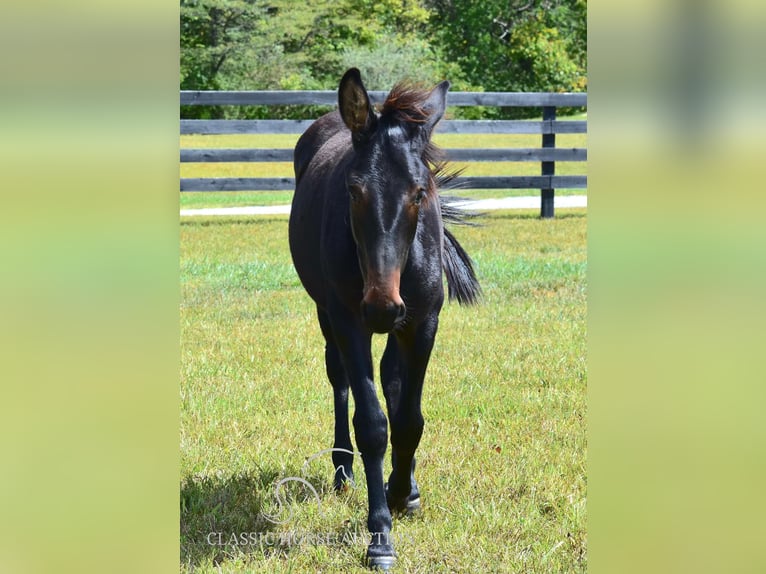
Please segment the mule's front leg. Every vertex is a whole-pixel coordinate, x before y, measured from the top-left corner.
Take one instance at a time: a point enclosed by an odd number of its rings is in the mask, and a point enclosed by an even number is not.
[[[382,369],[383,385],[391,419],[392,471],[389,477],[387,493],[388,506],[393,510],[410,513],[420,508],[420,495],[414,475],[415,467],[415,453],[420,441],[424,426],[421,408],[422,389],[427,366],[433,346],[438,325],[438,310],[410,331],[397,333],[390,336],[383,358]]]
[[[368,494],[369,511],[367,524],[371,538],[367,553],[368,564],[372,567],[387,570],[395,563],[395,554],[390,534],[392,519],[386,500],[383,479],[383,460],[388,442],[387,420],[376,394],[373,377],[372,361],[370,348],[371,335],[354,316],[339,311],[331,315],[334,335],[339,348],[354,399],[355,407],[353,422],[357,447],[361,453],[365,472]]]
[[[368,379],[352,386],[356,407],[353,421],[357,445],[361,453],[366,476],[369,511],[367,524],[371,537],[367,555],[370,566],[382,568],[386,571],[393,564],[395,555],[390,535],[392,523],[391,515],[387,504],[383,480],[383,461],[387,445],[387,420],[376,397],[372,379]]]

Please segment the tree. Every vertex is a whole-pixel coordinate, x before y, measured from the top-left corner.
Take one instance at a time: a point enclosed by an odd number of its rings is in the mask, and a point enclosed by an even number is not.
[[[360,68],[370,89],[386,89],[404,77],[430,83],[449,78],[455,90],[520,91],[580,91],[586,89],[586,0],[304,0],[181,0],[181,88],[186,90],[335,89],[343,72],[352,65]],[[287,117],[312,117],[320,110],[313,108],[215,108],[183,107],[181,117],[258,117],[280,115]],[[490,110],[486,113],[514,117],[520,110]],[[474,109],[467,112],[461,109],[460,114],[481,112]]]
[[[585,52],[586,35],[586,1],[581,0],[427,0],[426,5],[432,10],[431,24],[446,57],[455,61],[464,73],[467,82],[482,86],[488,91],[581,91],[585,89],[587,76]],[[530,111],[507,109],[500,113],[508,118],[525,114]]]
[[[180,20],[181,32],[181,89],[222,89],[226,87],[227,79],[246,71],[250,65],[245,63],[255,59],[268,58],[274,47],[265,45],[263,31],[264,19],[268,10],[264,2],[252,0],[181,0]]]
[[[308,0],[304,3],[286,0],[181,0],[181,88],[189,90],[242,89],[334,89],[346,68],[352,65],[367,66],[370,80],[378,77],[391,88],[392,78],[401,79],[400,74],[411,75],[428,69],[428,81],[440,78],[440,65],[443,61],[424,38],[430,15],[418,1],[398,0]],[[259,117],[276,113],[296,117],[309,117],[316,114],[315,108],[218,108],[208,109],[183,107],[182,117]]]

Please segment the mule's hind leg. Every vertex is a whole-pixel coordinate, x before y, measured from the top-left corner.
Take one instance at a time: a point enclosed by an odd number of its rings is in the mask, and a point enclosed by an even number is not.
[[[353,481],[353,446],[350,438],[348,408],[349,383],[347,375],[342,363],[340,354],[332,332],[327,314],[318,308],[319,323],[326,342],[325,353],[326,373],[333,387],[335,420],[334,431],[334,442],[333,447],[344,451],[334,450],[332,454],[333,465],[335,469],[334,486],[337,491],[343,490],[347,487],[347,483]]]
[[[420,508],[420,495],[414,474],[416,464],[414,455],[420,441],[424,425],[421,409],[421,400],[423,384],[438,325],[438,313],[434,313],[410,331],[390,334],[381,364],[381,377],[391,425],[392,471],[389,477],[386,494],[389,507],[393,510],[410,513]]]

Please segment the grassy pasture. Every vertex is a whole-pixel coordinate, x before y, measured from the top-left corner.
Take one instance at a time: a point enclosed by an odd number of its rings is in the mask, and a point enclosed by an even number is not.
[[[418,477],[423,500],[422,515],[393,521],[399,559],[395,572],[585,572],[587,564],[586,507],[586,373],[585,356],[586,278],[586,210],[558,210],[556,220],[542,220],[532,211],[490,213],[479,227],[453,230],[475,261],[484,292],[482,304],[469,308],[446,304],[424,391],[425,432],[418,453]],[[181,225],[182,356],[181,373],[181,572],[364,572],[366,496],[361,460],[355,460],[357,487],[339,496],[331,492],[332,462],[327,454],[302,467],[308,457],[332,445],[332,390],[324,375],[323,344],[312,305],[295,275],[287,248],[287,217],[183,219]],[[318,490],[321,507],[309,489],[294,482],[286,487],[287,503],[281,513],[274,496],[276,482],[287,476],[302,476]],[[379,359],[385,339],[376,336],[374,356]],[[265,520],[267,513],[284,519],[293,512],[283,525]]]
[[[180,178],[208,177],[293,177],[292,164],[288,162],[256,163],[180,163]],[[180,147],[184,149],[203,148],[294,148],[299,135],[287,135],[236,134],[232,135],[181,135]],[[292,191],[270,192],[248,191],[220,193],[181,193],[181,208],[232,206],[289,204],[292,197]],[[466,134],[436,134],[434,141],[443,148],[535,148],[541,146],[540,135]],[[454,162],[455,167],[465,167],[465,175],[481,176],[492,175],[540,175],[540,164],[535,162]],[[460,195],[472,198],[491,198],[540,194],[538,190],[512,189],[508,190],[460,190]],[[586,162],[556,162],[557,175],[586,175]],[[557,136],[557,147],[587,147],[585,134],[561,134]],[[586,192],[582,189],[556,190],[559,195],[581,194]],[[572,119],[585,119],[578,116]]]

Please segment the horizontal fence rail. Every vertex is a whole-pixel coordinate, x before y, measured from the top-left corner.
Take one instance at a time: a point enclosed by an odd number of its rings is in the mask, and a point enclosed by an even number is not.
[[[474,176],[458,177],[454,182],[455,188],[478,189],[499,189],[586,188],[586,176],[554,176]],[[248,191],[257,189],[263,191],[293,190],[295,185],[295,178],[181,178],[181,192]]]
[[[180,105],[242,105],[246,106],[257,105],[319,105],[336,106],[338,97],[336,91],[180,91]],[[583,93],[509,92],[448,92],[448,106],[529,107],[541,107],[545,106],[562,107],[587,107],[587,94]],[[369,91],[372,103],[382,103],[389,92],[383,91]]]
[[[520,148],[498,149],[460,148],[448,148],[443,150],[447,160],[452,161],[530,162],[545,161],[573,161],[578,162],[587,160],[587,150],[583,148]],[[180,162],[185,163],[280,162],[293,162],[293,149],[182,149],[180,155]]]
[[[587,93],[449,92],[447,106],[484,106],[541,107],[543,112],[543,121],[513,120],[444,120],[435,127],[438,133],[469,134],[529,134],[542,136],[541,148],[509,148],[493,149],[455,148],[445,150],[447,160],[469,162],[541,162],[541,176],[466,176],[457,178],[454,183],[459,189],[539,189],[541,193],[541,217],[553,217],[554,189],[586,189],[587,175],[555,175],[555,162],[587,162],[587,150],[583,148],[558,148],[555,144],[556,134],[587,134],[587,120],[556,120],[556,107],[587,107]],[[308,105],[337,106],[337,91],[181,91],[179,104],[195,106],[243,106]],[[315,120],[279,120],[269,119],[247,120],[203,120],[181,119],[180,130],[181,135],[270,134],[302,134]],[[267,178],[222,177],[218,178],[180,178],[181,192],[210,192],[294,190],[294,177]],[[292,162],[293,149],[181,149],[180,156],[181,163]],[[373,103],[382,103],[388,92],[371,91],[370,96]]]
[[[446,120],[437,124],[435,131],[441,133],[513,134],[560,134],[587,133],[587,121],[534,121],[500,120]],[[198,120],[182,119],[181,124],[181,134],[207,134],[211,135],[234,134],[302,134],[315,120]]]

